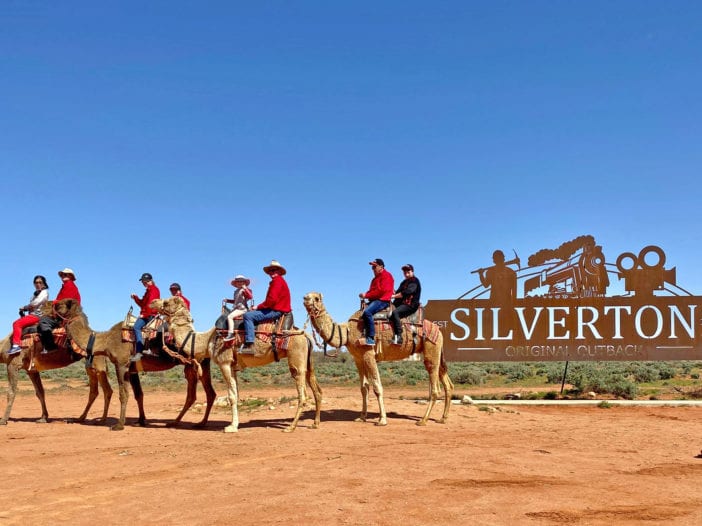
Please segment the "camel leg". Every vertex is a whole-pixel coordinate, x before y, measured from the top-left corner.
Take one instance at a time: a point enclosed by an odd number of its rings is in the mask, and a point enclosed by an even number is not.
[[[421,420],[416,423],[417,425],[422,426],[426,425],[430,414],[440,393],[439,390],[439,370],[431,356],[430,358],[425,351],[424,365],[429,375],[429,398],[426,411]]]
[[[197,378],[197,369],[192,365],[186,365],[184,368],[184,375],[187,382],[186,398],[182,409],[174,421],[169,423],[167,427],[174,427],[178,425],[185,414],[196,400]]]
[[[45,392],[39,372],[35,371],[31,372],[27,372],[33,384],[35,391],[36,395],[40,402],[42,409],[42,414],[40,418],[35,422],[40,423],[44,423],[48,422],[48,412],[45,400]]]
[[[7,425],[8,421],[16,395],[18,382],[19,371],[17,367],[8,363],[7,366],[8,386],[7,399],[7,403],[4,415],[0,421],[0,425]]]
[[[364,363],[362,358],[356,358],[354,355],[354,359],[359,376],[362,399],[362,408],[361,415],[354,420],[358,422],[367,422],[369,388],[368,377]]]
[[[282,431],[286,432],[291,432],[295,430],[302,412],[305,401],[305,382],[306,376],[305,371],[301,371],[296,367],[291,365],[289,368],[291,375],[295,381],[298,395],[298,402],[296,412],[293,420],[291,424]],[[289,355],[288,359],[289,363],[291,358]]]
[[[439,375],[444,391],[444,405],[445,405],[442,417],[437,423],[447,423],[451,403],[454,386],[448,374],[447,366],[442,353]]]
[[[211,375],[211,364],[210,359],[206,359],[201,363],[202,373],[201,382],[206,395],[206,407],[204,415],[201,421],[194,425],[196,427],[204,427],[208,421],[210,413],[216,399],[216,392],[213,387]]]
[[[365,352],[363,357],[365,369],[372,386],[378,402],[379,408],[379,420],[375,425],[382,426],[387,425],[387,418],[384,404],[383,389],[375,357],[375,351],[372,349]]]
[[[219,364],[220,369],[222,376],[227,388],[227,394],[232,412],[232,417],[231,424],[224,428],[224,433],[231,433],[238,432],[239,419],[238,416],[238,397],[236,377],[232,375],[231,361],[226,361],[228,362]]]
[[[116,371],[118,382],[120,406],[120,414],[118,422],[110,430],[116,431],[123,430],[126,418],[126,412],[129,395],[127,385],[127,381],[126,377],[129,375],[128,370],[128,364],[115,364]]]
[[[147,425],[144,408],[144,396],[142,387],[140,381],[139,374],[135,372],[130,374],[129,375],[129,379],[135,399],[137,403],[139,413],[138,426],[144,427]]]
[[[98,379],[96,370],[94,368],[86,366],[86,373],[88,377],[89,383],[89,394],[87,403],[83,412],[78,418],[77,421],[81,423],[85,421],[87,417],[89,411],[91,407],[98,395]]]
[[[315,401],[315,416],[314,423],[312,427],[314,430],[320,427],[321,414],[322,390],[319,384],[318,384],[314,370],[310,368],[307,370],[306,375],[307,384],[308,384],[313,394]]]
[[[103,397],[104,403],[102,416],[98,422],[104,425],[107,421],[107,418],[113,390],[110,384],[108,376],[106,371],[99,371],[98,374],[98,380],[103,392]]]

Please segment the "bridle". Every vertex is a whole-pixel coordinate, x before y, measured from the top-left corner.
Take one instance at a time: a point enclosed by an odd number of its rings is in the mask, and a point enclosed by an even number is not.
[[[342,326],[332,321],[331,337],[327,338],[324,338],[316,327],[312,323],[312,336],[316,346],[322,349],[325,357],[326,356],[334,358],[339,356],[339,349],[342,345],[343,339]],[[303,329],[307,326],[307,323],[320,317],[327,310],[313,305],[306,307],[308,314],[308,318]],[[339,346],[333,346],[330,343],[334,336],[335,331],[338,332],[339,342]],[[327,351],[327,344],[333,347],[337,350],[332,353]],[[322,340],[322,344],[321,346],[317,340],[316,335],[317,333]]]

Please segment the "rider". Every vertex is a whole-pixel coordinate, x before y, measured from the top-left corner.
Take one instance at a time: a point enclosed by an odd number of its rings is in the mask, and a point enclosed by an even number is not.
[[[227,316],[228,331],[224,341],[230,341],[234,339],[234,319],[240,317],[249,310],[248,302],[253,299],[253,294],[249,286],[251,281],[243,275],[236,275],[234,279],[231,281],[231,285],[235,287],[235,291],[232,299],[224,299],[223,302],[233,304],[232,309]]]
[[[20,308],[20,318],[13,322],[12,345],[8,352],[8,356],[22,351],[20,346],[22,330],[26,327],[37,324],[41,316],[41,308],[49,299],[48,285],[44,276],[36,275],[33,280],[35,290],[28,304]]]
[[[133,327],[135,338],[135,354],[130,360],[134,362],[141,360],[142,354],[153,355],[150,350],[144,350],[144,346],[142,334],[142,329],[158,312],[150,307],[152,301],[160,298],[160,292],[157,286],[156,286],[150,273],[143,273],[139,279],[146,289],[144,294],[140,299],[135,293],[130,296],[141,309],[140,314]]]
[[[390,321],[393,327],[394,334],[392,344],[400,345],[403,343],[402,336],[402,327],[400,319],[409,316],[418,310],[420,304],[421,288],[420,281],[414,275],[414,269],[412,264],[406,264],[401,267],[405,277],[392,297],[395,308],[390,316]]]
[[[374,314],[388,307],[392,295],[394,290],[394,277],[385,269],[384,260],[377,258],[368,263],[372,266],[374,277],[371,282],[369,290],[364,293],[359,293],[359,297],[370,302],[363,311],[362,318],[364,320],[366,333],[366,345],[370,346],[375,345],[375,327],[373,319]]]
[[[190,310],[190,300],[183,295],[180,284],[176,282],[171,284],[169,288],[172,296],[173,297],[177,296],[181,298],[185,304],[188,310]]]
[[[277,261],[273,260],[270,265],[263,268],[263,271],[271,277],[265,300],[254,308],[243,315],[245,334],[245,341],[239,351],[240,354],[256,354],[254,345],[255,341],[255,331],[254,324],[264,321],[272,321],[276,320],[285,314],[291,312],[291,297],[288,285],[283,277],[286,273],[286,269]]]
[[[53,337],[52,330],[58,327],[61,323],[61,319],[51,315],[45,315],[40,318],[38,326],[38,331],[43,348],[42,354],[54,351],[58,349]],[[59,301],[63,299],[72,299],[76,301],[80,304],[81,298],[78,288],[75,284],[76,278],[75,274],[71,268],[65,268],[57,273],[62,281],[62,286],[57,295],[54,301]]]

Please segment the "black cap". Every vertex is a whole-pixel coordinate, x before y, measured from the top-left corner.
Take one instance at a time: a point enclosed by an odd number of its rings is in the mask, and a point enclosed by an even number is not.
[[[152,281],[153,279],[152,275],[149,273],[143,273],[140,278],[139,281]]]
[[[175,282],[170,285],[169,289],[174,289],[181,290],[181,286],[177,283],[176,284]]]
[[[378,258],[377,258],[372,261],[368,263],[371,265],[376,266],[376,265],[380,266],[385,267],[384,261],[382,259]]]
[[[401,267],[401,270],[405,271],[407,270],[414,271],[414,269],[412,265],[410,264],[406,264]]]

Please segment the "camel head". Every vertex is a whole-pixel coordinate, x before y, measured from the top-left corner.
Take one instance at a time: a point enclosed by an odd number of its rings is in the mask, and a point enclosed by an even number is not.
[[[303,304],[308,313],[312,317],[316,317],[325,311],[325,307],[323,303],[323,297],[321,293],[315,292],[309,292],[304,296],[303,300]]]
[[[178,296],[175,296],[164,299],[157,299],[151,302],[150,307],[154,309],[161,314],[165,316],[170,320],[180,313],[187,314],[190,319],[189,312],[182,298]]]
[[[79,316],[85,318],[82,308],[79,302],[74,299],[63,299],[53,302],[53,311],[61,318],[70,320]]]
[[[162,314],[163,314],[163,302],[164,300],[159,298],[152,301],[149,305],[150,308]]]

